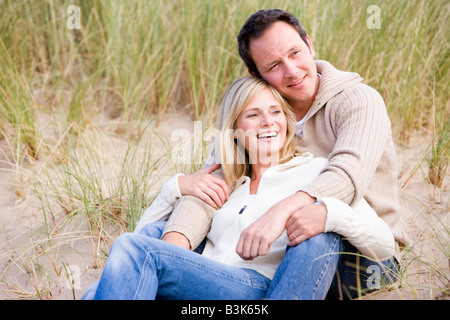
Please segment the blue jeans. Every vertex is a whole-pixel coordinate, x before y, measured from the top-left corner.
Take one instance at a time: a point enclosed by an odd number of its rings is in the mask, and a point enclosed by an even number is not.
[[[124,234],[115,241],[99,282],[94,284],[84,295],[82,299],[237,299],[300,299],[351,298],[363,293],[365,289],[377,288],[384,282],[391,280],[380,272],[374,276],[373,271],[384,270],[376,262],[357,256],[355,248],[335,233],[323,233],[309,239],[294,247],[288,247],[286,253],[272,281],[253,270],[232,267],[213,261],[198,254],[158,240],[161,236],[165,223],[148,224],[139,234]],[[359,280],[356,276],[355,270],[359,270]],[[346,251],[350,254],[341,254]],[[382,263],[387,265],[390,261]],[[355,263],[359,266],[355,269]]]
[[[181,300],[190,299],[194,300],[209,299],[220,300],[227,299],[246,300],[244,299],[259,300],[264,298],[271,280],[251,269],[233,267],[217,262],[193,252],[149,236],[149,229],[142,234],[125,233],[118,237],[112,247],[100,280],[97,286],[94,299],[110,300],[123,299],[151,300],[158,299],[177,299]],[[150,225],[150,234],[154,236],[154,228]]]
[[[335,299],[349,299],[361,296],[371,291],[379,289],[384,285],[394,282],[397,271],[397,264],[394,258],[379,263],[360,255],[355,247],[335,233],[322,233],[293,247],[288,247],[286,253],[273,278],[265,299],[284,300],[312,300]]]

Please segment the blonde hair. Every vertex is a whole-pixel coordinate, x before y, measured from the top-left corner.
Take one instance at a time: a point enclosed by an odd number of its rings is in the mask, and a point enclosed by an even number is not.
[[[250,175],[251,169],[248,157],[243,146],[235,140],[234,133],[236,129],[236,123],[238,118],[247,105],[254,96],[264,89],[270,89],[275,99],[279,102],[287,121],[287,129],[285,143],[281,149],[279,163],[281,164],[286,162],[293,158],[297,153],[297,147],[296,122],[290,106],[278,92],[264,80],[251,76],[236,80],[229,88],[222,101],[218,116],[217,126],[220,131],[218,139],[216,139],[216,147],[222,168],[225,181],[233,191],[236,182],[242,177]]]

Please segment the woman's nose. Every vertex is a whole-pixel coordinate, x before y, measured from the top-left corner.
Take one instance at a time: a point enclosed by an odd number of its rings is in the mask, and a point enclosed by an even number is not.
[[[266,113],[262,114],[261,122],[261,126],[271,126],[274,122],[270,114]]]

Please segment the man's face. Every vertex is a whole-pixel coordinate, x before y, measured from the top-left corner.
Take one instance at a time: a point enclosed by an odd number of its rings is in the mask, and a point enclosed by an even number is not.
[[[262,78],[278,90],[287,100],[296,111],[301,109],[306,110],[310,107],[318,90],[319,82],[316,66],[314,60],[315,52],[308,36],[309,48],[297,32],[292,26],[282,21],[278,21],[265,31],[261,37],[250,41],[250,53]]]

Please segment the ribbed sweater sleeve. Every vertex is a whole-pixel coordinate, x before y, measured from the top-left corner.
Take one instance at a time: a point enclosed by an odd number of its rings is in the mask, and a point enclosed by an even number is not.
[[[163,235],[169,232],[174,232],[182,233],[189,241],[192,249],[196,249],[199,244],[203,241],[210,229],[214,213],[216,209],[212,207],[202,200],[194,196],[187,195],[181,197],[175,204],[172,212],[168,220],[164,230]],[[211,174],[217,177],[223,178],[222,170],[218,169]],[[215,156],[214,149],[212,149],[209,158],[214,158]]]
[[[359,201],[366,192],[379,163],[391,133],[390,124],[383,99],[377,91],[361,83],[347,88],[335,97],[331,99],[323,109],[314,116],[319,117],[327,116],[336,137],[336,143],[329,156],[329,164],[312,184],[303,190],[314,197],[333,197],[351,205]],[[324,126],[315,131],[330,129],[325,127],[326,121],[316,121],[312,120],[316,126]]]
[[[389,259],[395,254],[395,242],[394,237],[389,227],[375,212],[367,203],[364,199],[357,203],[353,208],[334,198],[318,198],[327,206],[327,218],[325,228],[325,232],[334,232],[339,234],[353,245],[364,255],[370,258],[382,261]]]
[[[187,195],[180,198],[175,205],[172,213],[165,227],[163,234],[175,231],[183,234],[189,241],[192,249],[196,249],[201,242],[203,241],[210,229],[214,213],[216,210],[202,200],[196,197]]]

